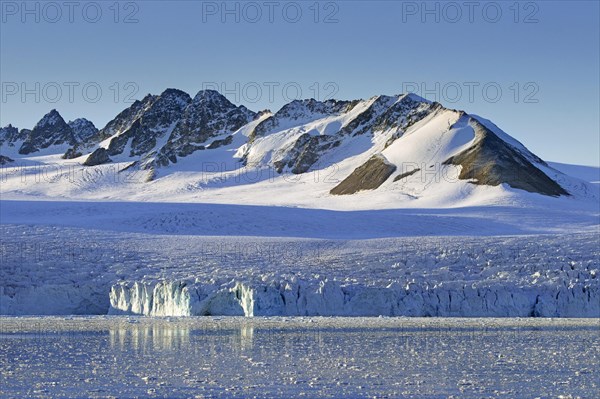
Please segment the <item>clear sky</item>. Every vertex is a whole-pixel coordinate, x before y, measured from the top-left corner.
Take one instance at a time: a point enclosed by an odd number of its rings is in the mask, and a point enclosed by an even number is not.
[[[203,88],[217,88],[232,101],[258,111],[267,108],[275,111],[290,99],[301,97],[356,99],[381,94],[398,94],[409,90],[452,108],[463,109],[490,119],[545,160],[600,166],[600,10],[598,1],[489,2],[353,1],[258,1],[254,2],[218,1],[84,1],[29,2],[1,0],[0,76],[2,83],[0,123],[30,128],[49,110],[56,107],[66,120],[85,116],[101,128],[132,101],[148,93],[158,94],[171,86],[192,94]]]

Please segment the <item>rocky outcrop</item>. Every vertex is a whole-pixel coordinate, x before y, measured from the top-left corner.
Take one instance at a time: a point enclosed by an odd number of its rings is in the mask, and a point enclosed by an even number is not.
[[[256,138],[263,137],[277,131],[286,129],[304,124],[313,120],[328,116],[340,115],[350,110],[360,102],[358,101],[347,101],[329,100],[322,102],[311,98],[306,100],[295,100],[284,106],[277,112],[257,125],[249,137],[249,142],[252,143]]]
[[[75,148],[69,148],[62,157],[62,159],[72,159],[77,158],[82,156],[83,154]]]
[[[14,160],[6,156],[0,155],[0,165],[5,165],[14,162]]]
[[[187,93],[174,89],[166,89],[158,98],[145,100],[150,105],[144,108],[144,103],[134,104],[123,118],[111,128],[103,129],[103,133],[117,129],[126,129],[112,138],[107,149],[108,154],[112,156],[122,154],[128,145],[129,150],[125,155],[129,157],[142,156],[155,149],[157,145],[157,140],[169,134],[181,116],[184,110],[191,100]],[[134,121],[130,120],[137,117]]]
[[[65,144],[71,146],[62,157],[64,159],[72,159],[83,155],[81,148],[95,144],[94,139],[98,132],[93,123],[86,119],[81,118],[66,123],[57,110],[53,110],[42,118],[32,130],[25,129],[19,130],[11,125],[4,128],[0,129],[0,145],[5,149],[13,147],[17,147],[20,155],[29,155],[54,146],[64,147]]]
[[[120,113],[112,120],[108,122],[106,126],[98,132],[96,141],[98,141],[109,138],[113,136],[118,135],[128,130],[134,122],[140,118],[146,110],[150,108],[158,98],[159,96],[149,94],[141,100],[136,100],[131,106]]]
[[[395,177],[393,181],[396,182],[406,178],[413,175],[421,170],[420,168],[416,168],[409,171],[402,173]]]
[[[322,135],[312,135],[305,133],[297,139],[293,145],[286,151],[282,159],[277,160],[273,162],[275,169],[278,173],[282,173],[285,169],[289,169],[293,174],[299,174],[307,172],[320,158],[327,150],[336,147],[340,144],[340,140],[334,136]]]
[[[108,151],[103,148],[99,148],[90,154],[83,164],[85,166],[95,166],[111,162]]]
[[[353,194],[360,191],[367,190],[372,190],[377,188],[383,184],[396,170],[396,166],[389,164],[383,155],[377,154],[372,157],[365,163],[356,169],[344,180],[329,192],[334,195],[342,195]]]
[[[461,166],[460,179],[469,180],[475,184],[496,186],[500,184],[506,184],[512,187],[530,192],[551,196],[570,195],[559,184],[550,178],[529,160],[532,154],[526,154],[500,138],[493,132],[474,118],[470,118],[469,123],[474,129],[476,137],[474,145],[462,152],[448,159],[445,164]],[[539,158],[535,157],[538,162],[543,162]]]

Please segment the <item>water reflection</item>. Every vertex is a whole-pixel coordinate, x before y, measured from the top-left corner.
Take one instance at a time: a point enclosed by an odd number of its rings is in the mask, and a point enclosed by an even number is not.
[[[191,345],[191,339],[212,351],[220,350],[225,346],[234,351],[248,351],[253,349],[255,336],[255,327],[250,324],[242,324],[237,328],[224,328],[194,329],[186,325],[178,323],[164,323],[157,325],[141,325],[133,323],[123,324],[109,328],[109,341],[110,347],[117,350],[140,351],[174,351],[186,349]]]
[[[190,329],[180,325],[162,325],[152,326],[132,324],[128,326],[120,326],[109,329],[109,342],[111,347],[115,349],[140,351],[147,350],[163,351],[168,350],[178,350],[188,345],[190,341]]]
[[[28,339],[28,333],[3,334],[0,340],[0,369],[3,393],[9,396],[34,396],[32,389],[45,390],[46,396],[69,396],[74,392],[88,396],[147,396],[151,393],[160,396],[190,397],[195,395],[237,397],[295,397],[301,392],[310,397],[376,396],[489,397],[503,391],[506,397],[543,397],[572,396],[589,397],[600,388],[600,381],[595,377],[600,370],[600,347],[596,328],[581,327],[565,328],[461,328],[455,323],[450,327],[425,325],[408,328],[364,328],[355,323],[349,327],[340,319],[334,327],[325,324],[289,326],[285,321],[258,323],[246,320],[205,323],[192,319],[119,319],[104,321],[95,329],[62,329],[62,333],[38,333],[36,340]],[[56,385],[47,387],[48,381],[55,381]]]

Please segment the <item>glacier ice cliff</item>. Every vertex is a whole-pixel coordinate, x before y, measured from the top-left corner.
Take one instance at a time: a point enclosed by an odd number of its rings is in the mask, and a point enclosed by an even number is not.
[[[326,280],[308,281],[293,279],[253,282],[232,282],[221,287],[190,281],[170,281],[121,283],[113,285],[110,292],[110,314],[126,314],[156,316],[203,316],[207,315],[254,316],[403,316],[468,317],[600,317],[600,291],[597,285],[592,287],[581,284],[570,286],[514,287],[503,285],[486,286],[482,284],[442,283],[433,286],[414,284],[401,285],[396,283],[385,286],[343,285],[336,281]]]

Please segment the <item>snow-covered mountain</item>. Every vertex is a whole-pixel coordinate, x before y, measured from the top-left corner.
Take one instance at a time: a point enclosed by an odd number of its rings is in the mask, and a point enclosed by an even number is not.
[[[78,142],[82,143],[86,143],[90,141],[98,132],[98,130],[92,122],[84,118],[79,118],[73,121],[69,121],[68,124],[73,131]]]
[[[488,120],[409,94],[350,101],[295,100],[275,112],[255,112],[233,104],[216,91],[201,91],[195,96],[170,88],[159,95],[149,95],[129,106],[100,130],[81,118],[67,124],[54,109],[31,130],[7,126],[0,131],[0,230],[2,234],[0,278],[0,314],[136,314],[170,316],[193,315],[496,316],[599,317],[598,224],[599,175],[586,170],[581,179],[564,174],[565,165],[548,164]]]
[[[221,199],[239,200],[241,191],[254,199],[267,191],[266,183],[277,183],[268,187],[277,194],[283,190],[296,195],[279,203],[303,205],[310,200],[340,202],[336,197],[368,197],[367,207],[392,201],[395,206],[416,201],[429,206],[465,205],[474,199],[492,201],[526,192],[555,197],[596,197],[597,187],[568,176],[553,168],[491,122],[478,116],[445,107],[412,94],[373,97],[366,100],[342,101],[297,100],[285,105],[277,113],[265,112],[257,113],[233,104],[216,91],[202,90],[192,99],[186,92],[168,88],[161,95],[148,95],[121,112],[102,129],[97,130],[91,122],[81,118],[67,124],[56,110],[52,110],[31,130],[19,130],[10,125],[0,130],[0,160],[5,165],[30,161],[38,163],[68,164],[87,176],[97,176],[79,183],[84,190],[48,190],[38,184],[34,191],[53,195],[95,198],[109,189],[111,198],[159,200],[163,198],[189,200],[210,197],[209,191]],[[108,172],[136,174],[135,190],[130,181],[107,177]],[[11,184],[10,177],[2,189],[6,192],[28,193],[28,188]],[[262,202],[277,203],[279,195],[268,196]]]
[[[97,134],[98,130],[91,121],[84,118],[80,118],[73,121],[66,122],[62,117],[57,110],[53,109],[40,120],[32,130],[26,129],[18,129],[10,125],[0,129],[0,144],[2,152],[8,152],[19,156],[33,156],[38,155],[43,149],[46,154],[53,154],[63,152],[65,147],[70,147],[64,157],[65,159],[72,158],[76,148],[80,146],[85,146]],[[8,158],[4,154],[2,158]]]

